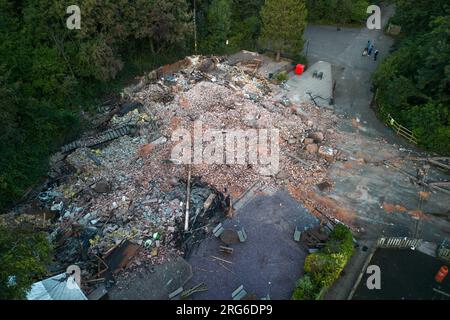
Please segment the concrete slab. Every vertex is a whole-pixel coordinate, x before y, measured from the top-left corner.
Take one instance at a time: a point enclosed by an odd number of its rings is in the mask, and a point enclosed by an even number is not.
[[[321,107],[330,108],[334,102],[332,101],[333,95],[333,81],[332,68],[330,63],[323,61],[318,61],[311,66],[301,75],[290,74],[290,78],[287,82],[287,86],[296,89],[289,90],[287,96],[292,102],[298,103],[312,102]],[[317,76],[321,74],[321,78]]]

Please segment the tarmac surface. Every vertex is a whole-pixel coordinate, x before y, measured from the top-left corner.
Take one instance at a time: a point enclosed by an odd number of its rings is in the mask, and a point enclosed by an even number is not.
[[[258,299],[268,296],[272,299],[290,299],[296,282],[302,274],[302,269],[307,252],[293,238],[295,226],[304,227],[318,224],[318,220],[286,193],[287,192],[279,191],[274,194],[255,197],[235,213],[234,219],[225,221],[223,225],[225,229],[238,230],[244,228],[248,237],[245,242],[232,245],[234,252],[228,255],[219,252],[219,246],[224,244],[213,236],[203,241],[197,250],[187,260],[192,266],[193,276],[185,288],[192,287],[203,282],[207,285],[208,291],[198,293],[192,296],[193,299],[231,299],[233,291],[242,285],[248,293]],[[230,262],[230,263],[211,258],[211,255]]]
[[[307,56],[310,66],[318,61],[325,61],[332,64],[333,77],[336,81],[335,98],[335,112],[352,118],[358,117],[363,123],[367,124],[368,132],[373,135],[383,134],[389,141],[397,143],[402,140],[396,139],[395,135],[377,119],[375,112],[369,107],[373,97],[371,89],[371,78],[372,74],[383,59],[387,57],[394,42],[392,38],[383,33],[383,29],[394,12],[394,7],[382,7],[382,30],[370,30],[366,28],[342,28],[338,31],[336,26],[308,25],[304,36],[306,41],[304,52]],[[376,62],[372,56],[362,56],[362,52],[369,39],[380,53]]]
[[[402,250],[392,249],[378,249],[370,261],[370,265],[376,265],[380,267],[381,279],[381,289],[375,289],[369,290],[366,285],[369,275],[365,273],[352,299],[355,300],[371,300],[376,299],[399,300],[450,300],[450,278],[448,277],[440,284],[435,281],[434,277],[441,266],[446,264],[443,261],[417,251],[406,249]],[[448,296],[436,292],[432,289],[437,289],[448,294]]]
[[[321,196],[330,198],[350,211],[346,222],[361,227],[362,233],[357,236],[367,239],[374,239],[381,235],[396,236],[421,237],[429,241],[438,241],[450,233],[450,226],[448,222],[430,216],[418,222],[410,213],[417,210],[427,213],[442,213],[447,211],[450,206],[450,196],[441,192],[432,192],[427,201],[419,202],[418,193],[426,190],[422,187],[411,183],[410,178],[398,170],[383,164],[383,160],[405,158],[409,156],[426,157],[426,153],[402,139],[380,121],[371,106],[374,94],[371,90],[371,78],[379,63],[390,54],[390,49],[394,42],[392,38],[384,34],[383,29],[395,11],[392,6],[382,7],[382,30],[370,30],[366,28],[342,28],[338,31],[335,26],[309,25],[305,32],[305,50],[310,66],[320,60],[331,63],[333,78],[336,82],[334,113],[343,116],[336,128],[331,129],[349,133],[337,148],[350,156],[347,163],[335,162],[328,173],[335,186],[330,191],[317,193]],[[362,56],[362,52],[369,39],[380,52],[377,62],[372,57]],[[419,163],[403,160],[397,166],[414,176]],[[431,169],[428,179],[432,181],[449,180],[450,176],[439,170]],[[403,212],[386,212],[384,204],[400,205]],[[303,89],[295,86],[296,82],[291,80],[289,90],[295,94]]]
[[[332,129],[348,133],[347,137],[336,147],[349,156],[347,162],[336,161],[330,168],[329,178],[333,183],[331,190],[325,191],[316,190],[319,201],[336,203],[337,208],[346,214],[337,217],[359,230],[354,234],[360,244],[341,277],[328,291],[325,298],[331,300],[346,299],[376,239],[381,236],[399,236],[424,239],[438,243],[450,235],[450,222],[428,214],[448,212],[450,205],[450,196],[442,192],[431,192],[427,201],[420,201],[418,194],[422,191],[431,191],[412,182],[405,172],[414,176],[421,163],[407,160],[408,156],[425,157],[429,155],[399,137],[379,120],[371,106],[374,94],[371,89],[371,78],[379,63],[389,55],[390,48],[395,41],[380,30],[369,30],[365,28],[341,28],[339,32],[336,27],[328,26],[308,25],[304,36],[308,41],[305,48],[310,66],[319,61],[331,62],[333,77],[336,83],[334,112],[343,119]],[[362,52],[369,38],[380,52],[377,62],[371,57],[363,57]],[[432,167],[426,181],[450,180],[449,174]],[[383,7],[382,12],[382,23],[384,27],[394,11],[393,7]],[[382,161],[391,159],[400,170],[386,165]],[[295,92],[298,88],[292,86],[288,89]],[[362,250],[362,246],[368,246],[367,252]],[[388,210],[390,206],[398,208],[394,210]]]
[[[121,281],[120,288],[116,285],[111,288],[108,292],[109,299],[114,300],[167,300],[169,294],[185,284],[192,276],[192,268],[183,258],[179,257],[161,265],[149,266],[146,270],[142,270]]]

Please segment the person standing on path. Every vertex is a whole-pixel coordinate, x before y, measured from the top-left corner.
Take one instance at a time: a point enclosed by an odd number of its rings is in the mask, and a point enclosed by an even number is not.
[[[371,44],[368,50],[368,55],[370,56],[374,48],[373,44]]]
[[[379,52],[377,49],[374,53],[374,61],[377,61],[377,59]]]
[[[371,45],[371,40],[368,40],[366,48],[368,51]]]

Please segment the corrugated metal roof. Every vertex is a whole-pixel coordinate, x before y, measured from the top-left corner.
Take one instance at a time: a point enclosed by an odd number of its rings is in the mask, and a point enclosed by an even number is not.
[[[40,281],[33,284],[27,296],[27,300],[87,300],[85,295],[76,283],[70,279],[66,273],[62,273],[60,274]],[[72,281],[71,282],[69,286],[68,281]]]

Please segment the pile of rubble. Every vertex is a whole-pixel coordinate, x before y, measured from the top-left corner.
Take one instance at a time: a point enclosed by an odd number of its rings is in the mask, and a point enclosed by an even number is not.
[[[56,245],[59,267],[75,264],[81,265],[85,278],[94,282],[108,272],[108,257],[119,248],[125,250],[126,263],[119,264],[121,268],[160,263],[171,257],[185,254],[203,237],[209,235],[214,225],[230,211],[231,200],[241,196],[255,181],[274,186],[291,186],[307,191],[325,180],[327,166],[338,156],[334,148],[335,133],[332,129],[338,120],[332,113],[309,104],[295,105],[287,99],[283,88],[252,72],[229,64],[225,58],[193,56],[173,65],[163,67],[143,77],[139,84],[128,88],[123,93],[124,104],[102,115],[102,128],[106,127],[107,131],[87,134],[79,140],[63,147],[61,152],[52,158],[51,187],[40,195],[40,206],[53,213],[53,223],[45,226],[51,230],[51,239]],[[175,130],[184,129],[192,133],[195,121],[201,121],[203,133],[208,129],[222,130],[279,129],[279,171],[272,174],[261,174],[256,165],[247,164],[209,164],[201,163],[188,165],[173,161],[172,152],[177,143],[173,137]],[[184,230],[186,201],[190,201],[189,231]],[[134,259],[129,258],[129,247],[132,243]],[[187,200],[188,183],[191,190]],[[192,182],[187,178],[191,170]]]

